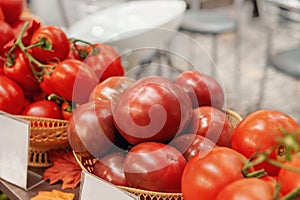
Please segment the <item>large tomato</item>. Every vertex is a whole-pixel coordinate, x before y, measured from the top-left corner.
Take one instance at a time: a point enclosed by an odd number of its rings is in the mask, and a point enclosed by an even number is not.
[[[0,20],[0,36],[1,34],[0,41],[0,55],[3,54],[4,50],[4,46],[10,41],[15,38],[14,32],[10,25],[5,22]]]
[[[240,179],[233,182],[224,187],[218,194],[215,200],[237,200],[241,199],[244,200],[273,200],[274,188],[271,184],[258,178],[246,178],[244,179]]]
[[[212,106],[221,109],[223,105],[225,100],[224,97],[224,93],[222,88],[220,84],[213,78],[197,71],[184,71],[175,78],[174,82],[182,87],[189,95],[191,99],[193,104],[193,108],[195,108],[201,106]]]
[[[199,198],[204,199],[214,199],[223,188],[230,183],[239,179],[245,178],[242,172],[244,165],[247,160],[243,155],[227,147],[214,147],[205,157],[199,156],[195,156],[190,159],[185,168],[182,177],[182,188],[183,198],[186,200],[198,200]]]
[[[10,24],[12,24],[18,20],[23,10],[23,8],[25,4],[25,0],[0,0],[0,7],[1,7],[4,14],[5,21],[9,23]]]
[[[170,140],[186,126],[192,115],[192,108],[190,100],[186,93],[177,85],[165,78],[156,76],[149,76],[141,79],[132,84],[120,97],[113,109],[114,122],[121,135],[132,144],[136,144],[147,141],[167,142]]]
[[[135,80],[128,77],[122,76],[112,76],[99,83],[93,90],[90,95],[89,100],[89,101],[93,101],[101,99],[107,99],[116,102],[119,98],[119,97],[131,84],[135,82]]]
[[[201,154],[203,157],[208,154],[209,151],[213,148],[217,146],[216,144],[207,138],[204,137],[200,135],[194,134],[186,134],[175,137],[172,141],[171,141],[169,145],[173,146],[181,152],[186,159],[186,160],[190,160],[194,155]]]
[[[85,60],[85,63],[92,67],[98,76],[99,78],[99,82],[100,82],[112,76],[123,76],[125,72],[122,65],[120,56],[119,55],[112,46],[102,43],[98,43],[93,45],[93,49],[90,54],[89,54]]]
[[[154,142],[145,142],[137,145],[132,148],[129,152],[124,161],[124,171],[128,186],[152,191],[165,192],[181,192],[181,180],[182,174],[186,164],[186,160],[185,159],[180,152],[173,147],[162,143]]]
[[[25,99],[23,91],[19,85],[10,79],[5,76],[1,75],[0,76],[0,110],[7,112],[11,114],[20,114],[25,104]]]
[[[113,152],[97,160],[95,164],[94,165],[92,173],[97,176],[113,184],[121,186],[127,186],[127,182],[125,177],[124,168],[124,161],[126,156],[124,153],[120,152]]]
[[[70,101],[77,103],[86,103],[88,100],[91,92],[98,83],[98,77],[90,67],[84,63],[78,60],[74,59],[68,59],[59,63],[52,72],[50,80],[47,80],[47,82],[50,86],[45,88],[49,88],[51,92],[52,88],[58,95]]]
[[[234,128],[230,121],[227,119],[226,114],[222,111],[214,107],[208,106],[203,106],[194,109],[194,115],[195,115],[191,129],[191,133],[192,132],[207,138],[211,140],[217,144],[219,146],[224,146],[231,147],[231,138],[234,131]]]
[[[241,153],[248,158],[252,157],[256,152],[261,152],[272,151],[268,158],[274,159],[278,161],[284,161],[285,157],[285,146],[279,145],[278,138],[283,136],[283,131],[292,133],[299,127],[296,121],[289,116],[281,112],[274,110],[257,110],[247,116],[239,123],[234,132],[232,136],[232,148],[236,150]],[[277,167],[266,162],[264,162],[254,167],[257,169],[265,169],[268,175],[277,175],[280,168]]]
[[[104,153],[106,153],[113,148],[114,143],[116,135],[116,131],[113,124],[112,114],[111,107],[111,102],[107,100],[100,100],[102,101],[89,102],[85,104],[82,104],[76,108],[73,112],[72,116],[69,120],[67,131],[69,143],[73,150],[83,156],[93,156],[97,158],[102,157]]]
[[[59,105],[52,101],[46,100],[39,100],[41,101],[36,101],[26,106],[22,112],[22,115],[28,116],[41,117],[56,119],[62,119],[62,116],[61,109],[59,106]]]
[[[278,175],[278,183],[280,184],[281,188],[281,192],[284,196],[285,195],[295,189],[300,188],[300,152],[297,153],[292,156],[292,157],[291,161],[287,161],[284,163],[284,167],[281,168]],[[288,167],[293,168],[298,170],[298,172],[288,169]],[[297,200],[300,200],[300,197],[298,196]],[[298,190],[298,194],[299,196],[299,192]]]
[[[36,30],[35,31],[32,36],[31,40],[31,44],[37,46],[32,48],[32,53],[33,57],[40,61],[44,63],[62,61],[68,56],[69,52],[69,42],[67,37],[65,33],[61,28],[54,26],[49,25],[47,26],[42,26]]]

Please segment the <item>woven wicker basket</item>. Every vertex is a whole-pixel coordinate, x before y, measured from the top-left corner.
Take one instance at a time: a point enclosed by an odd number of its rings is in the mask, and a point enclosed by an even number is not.
[[[29,154],[29,158],[28,165],[32,167],[47,167],[51,165],[51,164],[48,160],[47,156],[47,152],[52,149],[60,149],[60,148],[64,149],[69,148],[69,145],[66,131],[67,127],[68,121],[64,120],[59,120],[55,119],[45,118],[26,116],[16,116],[31,122],[30,123],[30,139]]]
[[[169,193],[157,192],[139,189],[129,187],[119,186],[118,187],[123,189],[136,195],[139,196],[140,200],[183,200],[183,198],[182,193]],[[95,164],[96,160],[95,158],[91,157],[83,157],[80,155],[73,151],[75,157],[81,168],[86,171],[92,173],[94,164]],[[225,112],[227,119],[231,122],[234,127],[236,127],[242,119],[242,118],[239,114],[234,111],[230,110],[226,110],[223,112]]]

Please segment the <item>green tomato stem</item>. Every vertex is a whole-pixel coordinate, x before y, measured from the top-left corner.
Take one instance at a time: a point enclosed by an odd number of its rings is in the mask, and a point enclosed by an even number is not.
[[[300,187],[299,187],[297,188],[296,188],[283,197],[279,199],[282,200],[297,200],[300,196]]]

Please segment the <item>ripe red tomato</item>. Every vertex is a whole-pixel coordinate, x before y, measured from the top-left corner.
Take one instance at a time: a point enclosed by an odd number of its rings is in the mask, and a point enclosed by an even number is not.
[[[47,26],[42,26],[36,30],[35,31],[32,36],[31,40],[31,44],[40,44],[37,46],[32,48],[32,53],[33,57],[43,63],[62,61],[68,56],[69,52],[69,42],[67,37],[65,33],[61,28],[54,26],[49,25]]]
[[[25,4],[25,0],[0,0],[0,7],[1,7],[5,17],[4,17],[6,22],[10,24],[12,24],[19,19],[20,16],[23,10],[23,8]]]
[[[8,57],[4,66],[4,74],[8,77],[13,80],[21,86],[23,90],[28,91],[35,91],[39,90],[39,83],[33,72],[32,68],[34,65],[31,67],[28,59],[26,55],[22,51],[18,51],[12,54],[11,54],[9,58]],[[37,68],[33,70],[39,70]]]
[[[79,103],[79,104],[88,102],[89,96],[91,92],[98,83],[98,77],[90,67],[84,63],[78,60],[74,59],[67,59],[57,64],[51,75],[51,79],[48,83],[51,85],[50,88],[54,89],[56,94],[66,99],[75,103]]]
[[[114,76],[123,76],[125,72],[121,62],[121,59],[119,55],[112,46],[102,43],[98,43],[93,45],[94,47],[92,48],[94,48],[85,60],[85,63],[92,67],[99,78],[99,82],[101,82],[109,77]]]
[[[192,115],[192,109],[190,100],[185,92],[177,85],[165,78],[156,76],[149,76],[141,79],[132,84],[120,97],[116,104],[114,106],[113,111],[114,123],[122,136],[132,144],[137,144],[141,142],[152,141],[163,142],[167,142],[173,138],[178,133],[180,133],[189,121]]]
[[[99,83],[93,90],[90,95],[89,100],[89,101],[93,101],[101,99],[105,99],[110,100],[116,102],[119,98],[119,97],[131,84],[135,82],[135,80],[128,77],[122,76],[112,76],[114,77],[110,77]]]
[[[177,193],[181,191],[181,179],[184,168],[186,164],[186,160],[178,150],[171,146],[162,143],[154,142],[145,142],[137,145],[132,148],[127,155],[124,161],[124,167],[125,175],[128,185],[128,186],[152,191],[165,192],[173,192]]]
[[[70,102],[64,101],[61,106],[62,118],[65,120],[69,120],[71,118],[72,114],[73,111],[72,104],[68,103]]]
[[[242,170],[247,159],[241,154],[228,147],[214,147],[205,157],[199,156],[195,156],[190,159],[185,168],[182,177],[182,192],[184,200],[198,200],[199,198],[204,199],[215,199],[218,194],[225,186],[234,181],[244,178]]]
[[[82,61],[84,61],[91,52],[92,48],[92,46],[90,45],[83,45],[72,42],[70,42],[70,49],[68,57],[70,59],[76,59]]]
[[[275,110],[257,110],[247,116],[239,123],[234,132],[232,136],[232,148],[241,153],[248,158],[252,157],[255,153],[260,152],[264,152],[268,150],[272,150],[271,155],[270,153],[269,158],[274,159],[281,162],[285,159],[285,146],[279,146],[278,138],[283,136],[283,131],[291,132],[295,131],[299,127],[296,121],[289,116],[285,114]],[[278,174],[280,168],[270,164],[264,162],[254,167],[257,169],[265,169],[268,175],[275,176]]]
[[[1,75],[0,76],[0,110],[7,112],[11,114],[20,114],[25,104],[25,99],[23,91],[19,85],[10,79],[5,76]]]
[[[194,119],[191,132],[192,132],[207,138],[214,142],[219,146],[224,146],[231,147],[231,138],[234,131],[234,128],[230,121],[227,119],[226,114],[222,111],[214,107],[208,106],[203,106],[194,109],[194,113],[195,117],[192,119]]]
[[[41,23],[36,20],[32,18],[28,18],[30,19],[20,19],[13,24],[12,27],[14,30],[16,36],[18,36],[19,35],[21,30],[26,22],[28,23],[28,26],[22,37],[22,44],[23,42],[24,46],[27,46],[31,44],[31,39],[34,32],[39,28],[40,28],[41,24]]]
[[[113,184],[120,186],[127,186],[127,184],[124,171],[124,160],[126,156],[124,153],[118,152],[113,152],[97,160],[95,164],[94,165],[92,173],[97,176]]]
[[[192,134],[186,134],[175,137],[169,144],[179,150],[187,160],[189,160],[194,156],[198,154],[203,157],[207,155],[211,149],[217,146],[216,144],[207,138],[204,137],[200,135]]]
[[[224,93],[222,88],[220,84],[213,78],[197,71],[184,71],[175,78],[174,82],[182,87],[189,95],[192,101],[193,107],[194,108],[202,106],[210,106],[215,107],[219,109],[221,109],[223,105],[225,100],[224,97]]]
[[[0,41],[0,54],[1,56],[4,52],[4,46],[10,41],[15,38],[14,32],[10,25],[5,22],[0,20],[0,36],[1,34]]]
[[[25,107],[21,114],[27,116],[42,117],[47,118],[58,119],[62,119],[61,109],[60,109],[59,105],[52,101],[46,100],[39,100],[41,101],[37,101],[33,102]]]
[[[281,188],[281,193],[284,195],[288,194],[290,192],[295,189],[300,187],[300,173],[298,172],[293,171],[289,169],[283,168],[285,167],[289,167],[298,169],[299,172],[300,168],[300,151],[292,156],[292,160],[291,161],[287,161],[284,163],[284,167],[281,168],[278,175],[278,183],[280,184]],[[300,200],[300,198],[295,199],[298,200]],[[299,196],[299,191],[298,194]]]
[[[244,179],[240,179],[233,182],[224,187],[218,194],[215,200],[235,200],[239,199],[248,200],[273,200],[274,188],[272,185],[258,178],[246,178]]]
[[[108,152],[113,147],[116,135],[116,131],[113,123],[111,107],[111,102],[107,100],[98,100],[100,101],[90,102],[83,104],[79,105],[73,112],[72,116],[69,120],[67,131],[69,143],[73,150],[83,156],[92,156],[96,158],[102,158],[103,154]]]

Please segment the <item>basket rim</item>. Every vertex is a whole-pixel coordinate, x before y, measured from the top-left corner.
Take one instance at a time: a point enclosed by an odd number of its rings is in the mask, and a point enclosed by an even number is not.
[[[125,186],[116,185],[116,187],[118,187],[127,191],[131,192],[142,193],[148,195],[165,196],[182,196],[182,193],[176,193],[160,192],[147,190],[141,189]],[[85,168],[79,158],[80,157],[73,149],[72,151],[74,156],[77,162],[81,168],[83,170],[88,173],[92,173],[91,172]],[[97,159],[92,157],[88,159]]]

